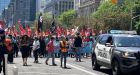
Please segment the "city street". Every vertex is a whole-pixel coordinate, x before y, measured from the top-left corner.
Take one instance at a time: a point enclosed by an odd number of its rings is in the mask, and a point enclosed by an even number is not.
[[[68,58],[68,63],[67,65],[68,69],[64,69],[60,67],[60,63],[59,58],[56,58],[56,62],[57,66],[51,66],[51,60],[50,58],[49,63],[50,65],[45,65],[45,58],[41,58],[39,59],[39,63],[37,64],[33,63],[33,58],[29,58],[28,61],[28,66],[22,66],[22,61],[21,57],[19,57],[14,59],[15,64],[8,64],[8,75],[13,75],[14,66],[16,66],[18,69],[18,75],[26,75],[24,74],[31,75],[107,75],[111,74],[111,70],[110,70],[106,68],[102,68],[102,70],[100,71],[96,71],[92,70],[91,63],[91,62],[90,58],[86,59],[88,58],[84,58],[83,57],[82,62],[75,62],[75,58]]]
[[[0,75],[122,75],[127,74],[134,75],[140,75],[140,0],[0,0]],[[65,65],[62,65],[62,57],[64,58]],[[55,58],[55,63],[54,60],[55,56],[60,58]],[[89,55],[89,57],[84,57],[84,55],[87,56]],[[44,56],[47,54],[48,58]],[[74,55],[76,57],[70,57]],[[53,57],[48,60],[49,57]],[[67,63],[65,62],[67,57]],[[28,59],[27,61],[28,56],[30,56]]]

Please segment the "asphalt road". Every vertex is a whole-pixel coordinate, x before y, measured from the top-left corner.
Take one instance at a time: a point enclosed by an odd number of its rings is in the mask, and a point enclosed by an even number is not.
[[[14,61],[15,64],[8,64],[8,75],[15,75],[13,74],[14,68],[15,67],[19,68],[18,69],[18,75],[109,75],[111,74],[111,70],[103,67],[102,66],[101,71],[97,71],[93,70],[92,71],[91,62],[90,58],[82,58],[82,62],[75,62],[75,58],[67,58],[67,67],[69,68],[65,69],[60,67],[60,59],[58,58],[56,58],[56,61],[55,59],[57,66],[52,66],[51,63],[51,58],[49,61],[49,65],[46,65],[45,62],[45,58],[39,58],[39,63],[37,64],[33,63],[34,59],[33,61],[33,58],[29,58],[28,61],[28,66],[22,66],[22,58],[20,57],[17,58],[15,58]]]

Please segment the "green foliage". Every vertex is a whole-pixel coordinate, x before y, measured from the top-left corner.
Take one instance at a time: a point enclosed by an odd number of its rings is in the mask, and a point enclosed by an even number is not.
[[[58,19],[62,24],[68,27],[72,25],[74,21],[74,20],[76,17],[76,11],[74,10],[69,10],[65,12],[60,15]]]
[[[96,22],[94,25],[94,27],[96,28],[97,27],[100,29],[104,30],[113,29],[123,29],[128,30],[130,29],[131,21],[131,12],[133,8],[133,11],[136,7],[140,7],[140,0],[132,0],[134,1],[130,0],[124,0],[124,3],[121,5],[119,5],[111,3],[111,1],[105,1],[103,0],[100,5],[97,11],[94,13],[92,15]],[[95,26],[95,25],[97,25],[99,26]],[[138,26],[136,27],[140,27],[140,26]]]
[[[53,18],[52,19],[52,14],[48,12],[46,13],[44,13],[43,16],[43,30],[45,31],[49,29],[51,25],[52,20]]]

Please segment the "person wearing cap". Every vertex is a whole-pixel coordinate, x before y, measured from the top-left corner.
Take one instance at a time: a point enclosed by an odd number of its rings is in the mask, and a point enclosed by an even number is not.
[[[77,35],[74,41],[74,45],[76,54],[76,62],[79,62],[77,61],[81,62],[81,52],[82,42],[82,38],[80,37],[80,33],[77,33]]]
[[[64,36],[62,36],[62,41],[60,41],[60,47],[61,57],[60,58],[61,66],[62,68],[63,58],[64,60],[64,68],[68,68],[66,66],[66,58],[68,54],[68,46],[69,48],[68,42]]]
[[[7,54],[7,49],[5,45],[5,31],[2,29],[0,29],[0,75],[2,71],[3,68],[3,71],[4,75],[5,75],[5,61],[4,54]]]
[[[48,65],[48,61],[51,56],[52,58],[52,64],[53,66],[57,66],[57,64],[55,64],[55,60],[54,47],[54,37],[51,37],[51,38],[46,47],[48,54],[46,61],[46,65]]]

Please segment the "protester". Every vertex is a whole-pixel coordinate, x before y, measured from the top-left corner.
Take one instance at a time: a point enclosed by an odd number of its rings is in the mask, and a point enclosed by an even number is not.
[[[44,57],[45,44],[45,41],[42,35],[39,40],[40,44],[39,55],[39,57]]]
[[[18,57],[19,47],[18,48],[18,43],[16,38],[14,38],[14,57]]]
[[[5,34],[3,33],[5,33],[3,29],[0,29],[0,75],[3,69],[3,74],[6,75],[5,72],[5,61],[4,54],[7,54],[7,49],[5,43]]]
[[[73,58],[74,56],[75,51],[75,47],[73,46],[74,40],[74,38],[72,37],[68,40],[70,40],[69,43],[69,47],[68,52],[70,57]]]
[[[23,62],[23,66],[27,66],[27,59],[29,55],[29,44],[27,43],[29,43],[28,39],[29,39],[27,35],[23,35],[25,36],[22,36],[22,39],[20,45],[21,43],[20,47],[21,45],[21,50]]]
[[[12,35],[8,35],[7,34],[6,39],[5,43],[6,41],[6,45],[8,52],[8,63],[11,64],[13,63],[14,51],[13,47],[14,49],[14,45]]]
[[[52,65],[55,66],[56,66],[55,61],[54,46],[54,37],[51,37],[51,39],[47,45],[46,47],[48,48],[46,48],[48,51],[48,55],[46,61],[46,65],[48,65],[48,61],[51,56],[52,58]]]
[[[38,63],[38,52],[40,48],[40,43],[38,37],[35,37],[33,44],[33,49],[34,59],[35,57],[34,63]]]
[[[59,58],[60,56],[60,41],[58,37],[56,37],[55,44],[55,52],[54,50],[55,54],[55,57]]]
[[[32,54],[33,42],[34,41],[32,37],[30,37],[29,42],[29,57],[32,57]]]
[[[47,35],[45,38],[45,45],[46,48],[46,45],[47,45],[49,41],[49,37]],[[45,48],[45,49],[44,56],[46,57],[48,53],[47,49]]]
[[[77,33],[77,36],[74,41],[74,45],[76,54],[76,62],[79,62],[77,61],[81,62],[81,52],[82,42],[82,38],[80,37],[80,33]]]
[[[68,49],[69,45],[68,44],[68,40],[67,42],[65,37],[62,37],[62,41],[60,41],[60,46],[61,56],[60,61],[61,59],[61,66],[62,68],[63,58],[64,60],[64,68],[68,68],[66,66],[66,60],[68,53]]]

